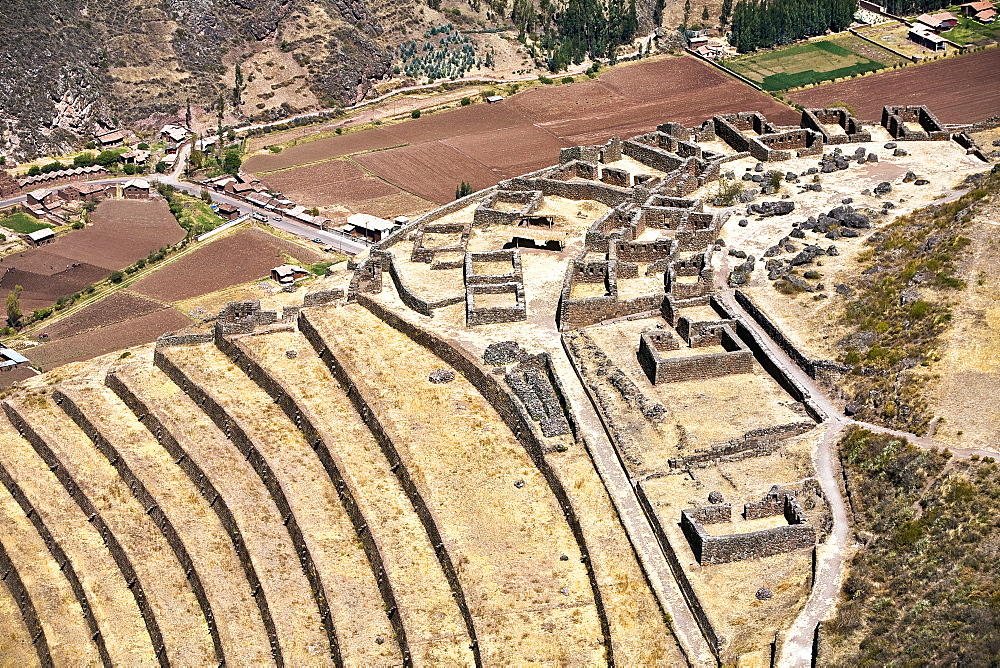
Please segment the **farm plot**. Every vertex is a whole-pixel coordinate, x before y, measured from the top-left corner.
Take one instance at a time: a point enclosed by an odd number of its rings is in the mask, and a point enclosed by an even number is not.
[[[792,101],[807,107],[822,107],[838,101],[850,104],[859,118],[878,121],[884,104],[904,105],[908,104],[927,105],[943,123],[970,123],[995,115],[1000,107],[1000,49],[987,49],[969,55],[945,59],[857,79],[819,86],[790,95]]]
[[[397,194],[400,190],[377,178],[367,174],[355,164],[347,160],[333,160],[291,169],[283,170],[266,175],[262,178],[269,187],[288,196],[295,201],[303,201],[318,206],[327,206],[343,202],[357,202]]]
[[[323,259],[319,254],[295,243],[278,238],[258,228],[249,228],[231,236],[216,241],[166,266],[131,286],[131,290],[140,295],[169,302],[180,301],[266,276],[270,269],[291,260],[300,264],[308,264]]]
[[[87,330],[71,336],[37,346],[25,352],[34,365],[40,367],[45,371],[68,363],[86,360],[114,351],[150,342],[167,332],[183,328],[191,324],[191,320],[172,307]],[[7,377],[0,377],[1,382]]]
[[[903,58],[851,35],[831,40],[813,41],[767,52],[741,57],[725,63],[730,69],[761,85],[766,90],[773,91],[784,90],[818,82],[870,72],[903,62]]]
[[[663,57],[618,67],[592,80],[584,79],[570,85],[536,88],[494,105],[478,104],[393,125],[310,141],[286,148],[282,153],[255,156],[248,160],[245,168],[273,180],[275,170],[326,161],[350,154],[356,162],[400,189],[440,204],[452,200],[457,183],[465,180],[477,188],[489,187],[499,180],[556,163],[560,147],[604,142],[612,136],[625,138],[653,129],[657,124],[670,120],[694,125],[717,113],[758,109],[776,123],[793,123],[800,117],[796,111],[746,86],[706,64],[690,57]],[[338,181],[312,187],[303,203],[349,206],[366,211],[381,198],[357,202],[338,190]]]
[[[21,307],[24,313],[49,306],[60,297],[73,294],[105,278],[111,271],[125,268],[153,251],[181,240],[184,233],[162,201],[104,200],[92,215],[93,224],[83,230],[63,235],[51,244],[2,258],[0,266],[7,269],[0,278],[0,299],[18,285],[22,286]]]
[[[164,304],[134,295],[126,291],[117,291],[106,298],[88,306],[68,317],[63,319],[44,329],[43,333],[48,335],[48,338],[66,338],[94,329],[135,318],[168,308]]]

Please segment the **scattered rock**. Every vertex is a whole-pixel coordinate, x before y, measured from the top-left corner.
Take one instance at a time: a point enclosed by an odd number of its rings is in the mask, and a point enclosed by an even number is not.
[[[764,171],[764,168],[763,163],[759,162],[754,166],[754,171],[760,173]]]
[[[748,214],[757,214],[764,217],[780,215],[786,215],[792,212],[795,206],[793,202],[785,201],[770,201],[748,206]]]
[[[522,479],[518,479],[520,480],[517,480],[513,483],[515,487],[515,488],[520,489],[524,487],[526,482]]]
[[[291,349],[293,350],[287,350],[285,354],[287,359],[293,359],[297,358],[298,352],[297,354],[297,350]]]
[[[869,163],[875,163],[879,162],[879,158],[877,154],[875,153],[869,153],[867,156],[866,161]]]
[[[791,231],[790,236],[794,238],[798,238],[801,239],[805,238],[805,233],[800,229],[795,229]]]
[[[569,559],[568,555],[563,554],[563,555],[560,556],[560,561],[568,561]]]
[[[805,272],[803,276],[807,279],[816,280],[820,278],[821,276],[819,272],[815,270],[810,270]]]
[[[724,498],[721,492],[717,491],[712,491],[708,496],[708,500],[710,504],[719,504],[724,502]]]
[[[829,239],[833,240],[840,239],[839,228],[834,228],[827,231],[824,236]]]
[[[841,237],[854,238],[859,237],[860,233],[855,229],[844,227],[843,226],[840,230]]]
[[[930,183],[929,180],[925,179],[917,179],[914,181],[914,185],[919,186],[927,185]]]
[[[489,366],[503,366],[518,361],[523,354],[523,352],[518,343],[514,341],[503,341],[490,344],[485,350],[483,356],[484,363]]]
[[[839,255],[839,251],[835,245],[831,245],[827,248],[826,253],[829,256],[837,256]]]
[[[777,246],[773,246],[764,251],[764,257],[772,257],[777,255],[781,253],[781,248]]]
[[[861,191],[861,195],[866,196],[872,195],[871,194],[871,190],[869,189],[864,189]]]
[[[752,181],[754,176],[751,172],[747,172],[742,175],[741,180],[746,181]]]
[[[746,259],[747,255],[746,252],[732,248],[728,249],[728,255],[742,259]]]
[[[846,197],[842,199],[842,204],[847,205],[852,204],[853,202],[853,198],[851,197]]]
[[[845,414],[849,416],[855,415],[862,411],[864,407],[864,405],[858,402],[849,402],[845,407]]]
[[[438,369],[431,372],[428,377],[429,382],[436,384],[442,384],[450,382],[455,379],[455,372],[449,369]]]
[[[894,142],[889,142],[884,145],[885,150],[886,149],[895,149],[898,145]]]
[[[874,196],[884,196],[892,191],[892,187],[890,183],[885,180],[877,185],[873,192]]]
[[[909,183],[914,181],[918,178],[913,171],[907,171],[904,176],[902,180],[903,183]]]
[[[898,157],[907,156],[908,152],[905,150],[900,148],[896,148],[893,153],[894,156]]]
[[[854,294],[854,290],[845,284],[836,284],[835,287],[836,292],[846,297],[850,297]]]
[[[738,222],[738,226],[743,227],[747,227],[749,222],[748,220],[744,218],[745,219],[740,219]]]

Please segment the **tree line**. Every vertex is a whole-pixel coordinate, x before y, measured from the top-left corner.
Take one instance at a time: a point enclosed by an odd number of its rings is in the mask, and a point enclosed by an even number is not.
[[[804,37],[824,34],[828,31],[840,32],[849,26],[857,9],[857,0],[739,0],[733,11],[731,42],[741,53],[788,43]]]

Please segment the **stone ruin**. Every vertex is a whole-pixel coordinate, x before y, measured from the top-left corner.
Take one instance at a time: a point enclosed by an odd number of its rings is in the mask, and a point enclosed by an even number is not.
[[[887,106],[883,108],[881,123],[889,132],[894,139],[914,141],[941,140],[949,140],[951,135],[933,113],[924,105],[917,106]]]
[[[682,335],[691,349],[709,346],[721,346],[724,352],[667,357],[664,353],[681,349],[681,343],[669,330],[661,329],[643,332],[640,336],[638,355],[639,361],[650,382],[654,384],[677,382],[698,378],[709,378],[742,373],[753,373],[754,356],[734,332],[732,325],[724,322],[698,323],[698,327],[691,327],[684,317],[680,322],[685,325]]]
[[[761,501],[745,504],[743,518],[747,520],[783,515],[788,525],[754,532],[723,535],[711,535],[704,529],[705,525],[732,522],[731,503],[720,503],[681,511],[681,527],[700,565],[727,563],[747,559],[765,557],[815,545],[816,539],[815,529],[807,524],[808,519],[793,491],[782,489],[775,484]]]
[[[521,321],[527,319],[523,280],[521,272],[521,259],[519,250],[513,249],[476,253],[465,253],[464,276],[466,291],[466,322],[468,326]],[[491,304],[489,295],[508,295],[507,304]],[[503,273],[490,273],[496,269],[485,271],[478,268],[486,264],[504,266]],[[495,296],[493,300],[504,300]]]

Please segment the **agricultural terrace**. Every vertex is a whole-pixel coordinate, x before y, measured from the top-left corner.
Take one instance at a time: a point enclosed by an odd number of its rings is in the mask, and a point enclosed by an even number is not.
[[[972,54],[940,60],[851,80],[822,85],[792,93],[789,97],[792,102],[807,107],[824,107],[839,101],[850,105],[858,118],[878,120],[885,100],[900,105],[923,104],[929,106],[943,123],[971,123],[996,115],[1000,109],[1000,49],[986,49]]]
[[[875,71],[903,63],[904,59],[888,50],[880,48],[854,36],[842,36],[834,38],[808,42],[764,52],[744,56],[724,62],[728,68],[757,83],[769,91],[779,91]]]

